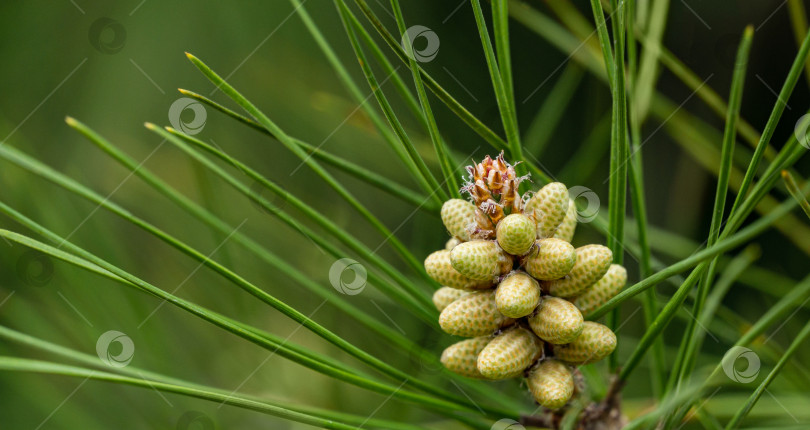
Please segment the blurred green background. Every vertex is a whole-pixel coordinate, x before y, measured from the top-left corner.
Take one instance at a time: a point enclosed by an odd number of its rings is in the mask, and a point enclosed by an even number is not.
[[[226,265],[307,315],[316,310],[313,319],[395,366],[438,380],[437,371],[404,354],[396,354],[349,318],[271,270],[247,252],[209,231],[64,125],[67,114],[89,125],[190,197],[208,207],[244,232],[327,286],[331,259],[309,240],[262,211],[142,126],[145,121],[169,126],[168,110],[183,87],[228,103],[182,54],[190,51],[226,78],[288,133],[415,189],[413,181],[346,92],[288,2],[142,1],[144,2],[37,1],[0,4],[0,110],[0,138],[85,184],[188,243]],[[0,324],[94,355],[97,337],[110,329],[126,333],[136,345],[132,365],[202,383],[281,400],[367,415],[382,405],[374,416],[404,421],[434,419],[414,407],[334,381],[269,353],[145,295],[55,261],[42,265],[21,246],[0,243]],[[4,202],[93,252],[167,290],[301,344],[353,364],[352,359],[204,268],[119,218],[4,161],[0,163],[0,194]],[[0,428],[174,428],[187,411],[201,411],[219,428],[306,428],[264,415],[154,391],[59,377],[0,373]],[[741,115],[761,130],[797,48],[782,1],[752,1],[672,2],[664,44],[726,98],[736,43],[745,25],[753,24],[756,30]],[[590,187],[607,203],[608,137],[606,133],[584,150],[583,143],[611,108],[608,88],[528,29],[513,20],[511,30],[515,88],[521,130],[529,133],[538,110],[561,76],[582,76],[557,128],[542,135],[548,142],[543,153],[534,154],[545,171],[569,184]],[[651,224],[694,241],[680,247],[691,253],[707,234],[715,181],[694,153],[672,138],[673,131],[653,116],[644,126],[645,182]],[[468,109],[500,133],[499,117],[469,2],[413,0],[404,3],[405,21],[434,29],[442,41],[439,56],[425,68]],[[245,161],[340,224],[374,250],[384,241],[339,197],[278,143],[210,109],[200,138]],[[334,174],[421,258],[444,244],[446,236],[437,215],[420,211],[336,170]],[[372,287],[349,299],[439,354],[451,337],[437,335]],[[775,271],[788,283],[807,275],[807,257],[783,235],[772,231],[758,240],[763,254],[756,265]],[[359,83],[363,79],[332,2],[314,0],[304,5]],[[495,153],[475,134],[435,100],[441,131],[458,155],[458,163]],[[658,88],[680,108],[721,131],[722,122],[676,78],[664,70]],[[743,283],[723,302],[748,319],[756,319],[777,299]],[[792,125],[807,110],[808,86],[801,80],[772,143],[778,148],[792,132]],[[631,302],[622,313],[627,318],[618,352],[620,364],[643,331],[643,319]],[[627,389],[628,407],[637,411],[649,405],[645,371],[639,371]],[[407,130],[434,169],[430,140],[414,119],[405,114]],[[808,317],[802,310],[780,329],[773,340],[785,345]],[[1,354],[51,359],[38,351],[0,340]],[[766,420],[769,413],[788,420],[771,399],[764,398],[754,419]],[[501,382],[492,389],[530,401],[528,393],[513,382]],[[730,344],[706,339],[707,364],[721,356]],[[581,226],[574,244],[605,241],[592,228]],[[390,29],[396,29],[389,4],[369,2]],[[799,419],[810,420],[799,396],[782,402]],[[378,253],[408,273],[389,247],[381,245]],[[573,158],[594,166],[588,171],[565,169]],[[106,17],[116,22],[95,34],[93,24]],[[630,282],[638,281],[636,262],[629,257]],[[572,2],[591,21],[587,1]],[[677,319],[668,330],[679,335],[685,321]],[[0,217],[0,227],[20,231],[12,221]],[[810,360],[810,349],[802,349],[794,362]],[[531,5],[551,15],[544,1],[529,1]],[[674,286],[664,283],[657,291],[669,297]],[[657,254],[663,261],[676,261],[676,255]]]

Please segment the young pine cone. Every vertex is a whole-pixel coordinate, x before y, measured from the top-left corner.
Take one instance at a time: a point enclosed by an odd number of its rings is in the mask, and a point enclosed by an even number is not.
[[[558,182],[547,184],[528,199],[518,194],[519,184],[528,177],[517,177],[514,168],[500,155],[494,159],[487,157],[481,162],[467,168],[470,176],[462,191],[469,194],[470,200],[450,199],[441,208],[441,218],[451,237],[443,249],[430,254],[425,261],[425,268],[429,276],[443,286],[434,292],[433,301],[440,313],[439,324],[447,334],[470,338],[450,345],[442,352],[441,361],[448,370],[470,378],[503,379],[524,375],[530,392],[539,404],[553,411],[564,407],[576,391],[571,367],[598,361],[613,353],[617,342],[615,334],[606,326],[582,318],[620,292],[627,281],[627,272],[621,265],[612,264],[613,253],[603,245],[587,245],[575,248],[570,243],[577,225],[577,209],[564,184]]]

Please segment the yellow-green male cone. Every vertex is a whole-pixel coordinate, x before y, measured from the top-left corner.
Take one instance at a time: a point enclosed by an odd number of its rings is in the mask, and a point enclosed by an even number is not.
[[[608,270],[613,259],[613,255],[609,248],[601,245],[586,245],[576,249],[576,263],[565,278],[544,283],[543,288],[554,296],[567,298],[576,296],[580,294],[597,281],[603,277]]]
[[[572,373],[568,366],[558,360],[550,359],[539,363],[531,370],[527,380],[528,387],[536,401],[541,405],[549,409],[556,410],[566,405],[572,396],[574,391],[574,382]]]
[[[498,222],[496,229],[496,236],[498,243],[503,250],[510,254],[519,256],[528,252],[534,243],[536,235],[536,227],[534,222],[528,217],[522,214],[510,214]]]
[[[577,261],[577,253],[574,247],[569,243],[561,239],[549,238],[537,240],[533,249],[523,258],[522,264],[525,271],[538,280],[553,280],[561,278],[565,276],[574,268]]]
[[[584,326],[584,320],[581,312],[570,302],[564,299],[550,296],[545,296],[541,301],[535,314],[531,315],[528,320],[530,326],[533,332],[543,340],[552,344],[566,344],[571,342],[578,338],[583,330]]]
[[[627,279],[627,271],[622,265],[612,264],[605,275],[598,281],[575,299],[572,301],[583,314],[587,314],[593,311],[618,294],[625,286]]]
[[[440,288],[435,291],[432,298],[433,302],[437,309],[440,312],[446,308],[450,304],[460,298],[470,293],[470,291],[448,287],[445,286]]]
[[[453,248],[450,255],[452,267],[465,276],[471,279],[480,280],[485,280],[492,279],[497,275],[498,269],[498,258],[499,250],[497,245],[494,241],[482,240],[476,240],[474,241],[461,243]]]
[[[477,360],[480,353],[490,341],[490,336],[483,336],[461,341],[450,346],[443,351],[440,361],[448,370],[461,375],[472,378],[481,378],[483,377],[478,370],[477,365]]]
[[[462,241],[456,237],[452,237],[446,242],[445,247],[445,249],[449,251],[450,250],[451,250],[457,245],[461,243],[462,243]]]
[[[493,285],[494,280],[475,280],[463,275],[453,268],[450,257],[451,251],[445,250],[439,250],[429,255],[426,259],[424,263],[426,271],[429,276],[440,284],[454,288],[463,289],[478,289],[487,288]]]
[[[464,337],[472,337],[490,335],[498,329],[512,321],[497,310],[494,291],[471,293],[458,299],[447,306],[441,313],[439,317],[439,324],[446,333]]]
[[[541,290],[538,282],[530,276],[523,272],[515,271],[500,282],[496,289],[495,296],[496,303],[499,311],[504,315],[511,318],[521,318],[533,312],[540,300]]]
[[[489,343],[478,356],[477,366],[479,371],[486,379],[505,379],[519,376],[528,367],[543,354],[543,342],[529,331],[521,327],[513,327],[496,336]]]
[[[607,327],[598,323],[586,321],[581,334],[571,343],[564,345],[554,346],[554,353],[557,358],[566,362],[574,364],[584,364],[597,362],[611,354],[615,348],[617,343],[616,335]]]
[[[568,209],[569,195],[567,187],[563,184],[559,182],[555,182],[547,184],[543,187],[528,201],[524,207],[524,214],[533,218],[536,223],[536,232],[538,238],[545,238],[553,236],[557,229],[564,219]]]
[[[460,199],[452,199],[445,202],[441,209],[441,217],[444,224],[448,231],[451,235],[459,238],[464,241],[471,240],[468,228],[471,224],[475,224],[475,214],[476,208],[471,202]]]
[[[504,251],[498,247],[498,254],[497,263],[496,276],[500,276],[505,275],[512,271],[514,264],[514,260],[512,256]]]
[[[568,209],[564,218],[560,225],[558,227],[553,237],[564,240],[570,243],[574,236],[577,224],[577,209],[574,200],[569,199]]]

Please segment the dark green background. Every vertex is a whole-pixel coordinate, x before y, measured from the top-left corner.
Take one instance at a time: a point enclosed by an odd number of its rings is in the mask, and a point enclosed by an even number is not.
[[[140,161],[153,153],[144,165],[235,225],[247,220],[241,229],[325,285],[331,260],[307,240],[249,203],[181,153],[142,126],[145,121],[168,126],[168,107],[179,97],[178,86],[208,95],[214,88],[182,54],[190,51],[227,79],[289,133],[413,188],[413,182],[363,114],[359,112],[297,16],[287,2],[144,1],[146,2],[37,1],[0,4],[0,138],[100,192],[208,254],[223,240],[183,213],[64,124],[66,114],[83,121]],[[40,270],[25,263],[25,249],[0,243],[0,300],[13,294],[0,308],[0,324],[92,354],[99,334],[114,329],[127,333],[136,344],[133,365],[227,389],[235,389],[269,354],[167,305],[138,328],[159,301],[56,262],[44,286],[30,286],[19,273]],[[81,380],[22,374],[0,374],[0,429],[36,428],[67,396],[71,396],[42,428],[174,428],[183,413],[200,410],[222,428],[300,428],[293,424],[254,413],[171,395],[89,381],[77,389]],[[779,89],[797,48],[781,1],[689,2],[672,1],[664,44],[726,98],[736,41],[747,23],[757,27],[741,114],[759,130],[764,125]],[[0,199],[59,233],[85,247],[168,291],[175,289],[197,264],[123,221],[5,162],[0,162]],[[707,232],[716,181],[652,119],[645,126],[645,181],[651,223],[701,243]],[[424,67],[458,100],[500,134],[502,130],[470,6],[466,2],[403,1],[407,23],[431,27],[442,40],[438,58]],[[210,109],[201,137],[261,171],[353,233],[374,250],[383,239],[305,166],[290,176],[300,162],[279,144]],[[594,173],[563,178],[567,184],[591,187],[607,204],[607,134],[600,152],[582,153],[579,144],[611,106],[607,86],[586,73],[539,161],[555,177],[572,157],[598,158]],[[239,390],[272,398],[368,415],[386,398],[349,387],[273,355]],[[343,354],[203,268],[184,283],[178,294],[270,331],[321,352],[355,364]],[[567,56],[513,20],[511,30],[515,91],[521,128],[525,131],[562,71]],[[336,175],[421,258],[445,243],[440,219],[413,208],[337,171]],[[226,243],[213,257],[308,315],[321,301],[267,268],[244,250]],[[374,341],[361,327],[327,305],[312,318],[400,368],[433,376],[435,371]],[[373,315],[382,311],[410,336],[439,353],[451,338],[437,337],[371,287],[351,300]],[[367,95],[368,92],[332,2],[312,0],[304,4]],[[796,280],[807,274],[806,257],[776,232],[760,239],[763,254],[758,264]],[[434,99],[441,132],[458,154],[478,159],[491,152],[491,148]],[[663,71],[659,86],[671,99],[715,127],[723,123],[671,73]],[[90,26],[104,16],[117,21],[127,33],[123,47],[115,53],[102,53],[91,44]],[[751,320],[760,316],[775,298],[742,286],[728,295],[727,304]],[[772,143],[777,147],[792,133],[792,125],[807,109],[807,84],[802,79]],[[425,414],[394,400],[385,404],[374,416],[402,420],[427,419]],[[421,154],[436,168],[426,132],[397,104]],[[648,393],[645,371],[639,371],[627,391],[633,409],[641,408]],[[631,340],[643,333],[643,320],[631,302],[623,315],[634,315],[624,329]],[[37,358],[51,358],[36,351],[0,341],[0,353]],[[775,339],[786,344],[807,315],[803,312],[788,322]],[[396,29],[387,4],[369,2],[390,29]],[[604,242],[592,229],[583,226],[575,242]],[[509,381],[492,385],[508,395],[530,396]],[[707,339],[705,349],[719,358],[728,346]],[[380,255],[404,267],[387,246],[381,246]],[[619,346],[620,361],[630,353],[633,340]],[[638,280],[635,261],[628,259],[632,283]],[[3,217],[0,227],[20,231],[18,226]],[[547,83],[527,102],[521,102],[548,77]],[[586,1],[574,2],[591,20]],[[673,286],[664,284],[658,291],[669,296]],[[678,336],[683,326],[677,321],[670,330]],[[234,107],[218,92],[212,98]],[[102,33],[102,44],[112,39],[110,31]],[[810,358],[805,347],[796,362]],[[529,2],[546,11],[543,1]]]

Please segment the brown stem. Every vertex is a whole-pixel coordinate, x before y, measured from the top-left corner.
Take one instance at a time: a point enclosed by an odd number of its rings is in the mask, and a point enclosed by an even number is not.
[[[562,418],[562,415],[555,413],[548,413],[541,415],[526,415],[521,417],[520,422],[521,425],[528,426],[546,428],[550,428],[554,429],[558,428],[560,422]]]
[[[622,428],[625,422],[621,412],[621,391],[624,386],[624,382],[620,380],[617,374],[613,374],[605,397],[602,401],[589,404],[583,409],[577,430],[617,430]],[[532,426],[553,429],[559,429],[564,413],[563,411],[549,411],[540,415],[522,416],[519,422],[525,426]]]

